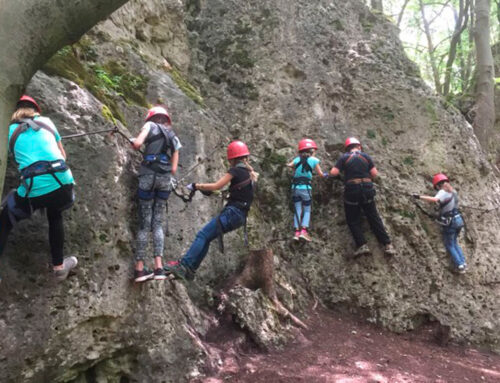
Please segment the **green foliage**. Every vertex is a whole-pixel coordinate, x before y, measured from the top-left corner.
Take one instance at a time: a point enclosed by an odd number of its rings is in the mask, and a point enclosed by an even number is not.
[[[89,41],[83,39],[73,46],[65,46],[50,59],[43,68],[44,72],[50,75],[57,75],[69,79],[90,92],[106,106],[103,109],[103,115],[109,120],[118,119],[124,123],[124,118],[118,105],[118,100],[121,99],[130,104],[135,104],[146,107],[148,106],[145,95],[147,87],[148,79],[140,75],[132,73],[123,65],[114,61],[110,61],[103,65],[93,64],[89,64],[79,58],[77,54],[78,51],[88,59],[95,56],[95,52]]]
[[[367,138],[371,139],[375,139],[376,137],[376,133],[375,131],[371,129],[367,129],[366,134]]]
[[[406,6],[400,26],[401,32],[400,36],[408,56],[420,67],[422,76],[429,85],[435,88],[437,81],[442,85],[445,81],[446,67],[450,51],[450,45],[455,27],[455,22],[459,9],[459,0],[452,0],[445,2],[438,2],[431,0],[423,0],[426,18],[430,25],[430,31],[433,48],[432,52],[437,70],[437,78],[435,78],[431,63],[431,57],[427,37],[424,32],[424,25],[419,0],[410,0]],[[475,71],[475,51],[471,20],[473,16],[469,15],[468,25],[461,34],[456,49],[456,56],[450,71],[450,90],[447,96],[450,101],[455,102],[463,94],[468,92],[473,85],[473,79]],[[492,46],[499,41],[500,33],[499,23],[500,17],[498,10],[500,1],[492,1],[490,22]],[[384,8],[386,13],[392,17],[393,21],[397,21],[405,0],[384,0]],[[443,93],[443,88],[435,90]]]
[[[123,97],[128,104],[135,104],[146,107],[148,106],[145,96],[147,88],[148,79],[139,75],[130,73],[129,70],[122,65],[113,61],[110,61],[103,66],[95,65],[92,68],[97,79],[97,86],[99,90],[105,93],[109,96],[113,96],[117,95]]]

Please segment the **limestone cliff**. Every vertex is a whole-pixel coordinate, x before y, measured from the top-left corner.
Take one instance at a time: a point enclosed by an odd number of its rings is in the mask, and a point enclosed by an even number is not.
[[[260,175],[258,196],[249,219],[252,247],[273,246],[279,297],[291,309],[305,318],[312,295],[328,306],[341,305],[366,312],[369,320],[396,331],[408,331],[431,319],[450,327],[452,339],[489,345],[499,350],[500,218],[497,210],[486,214],[464,207],[468,233],[461,239],[471,271],[463,277],[452,273],[436,225],[414,207],[406,192],[430,193],[430,175],[443,169],[452,177],[465,206],[488,207],[499,205],[499,180],[482,154],[472,130],[460,113],[432,94],[420,78],[416,66],[405,57],[394,26],[382,16],[373,14],[359,1],[342,2],[289,0],[247,2],[242,0],[133,0],[72,47],[63,48],[33,80],[28,89],[64,134],[110,128],[114,117],[129,135],[138,133],[147,105],[164,101],[172,114],[174,129],[183,143],[180,176],[209,155],[184,181],[213,180],[225,171],[223,144],[236,137],[248,142]],[[220,255],[214,245],[193,284],[157,283],[135,286],[130,282],[136,217],[135,172],[140,159],[120,137],[90,136],[64,142],[77,183],[77,202],[67,218],[67,251],[80,256],[78,272],[62,285],[54,285],[47,272],[46,222],[42,216],[21,224],[11,238],[7,254],[1,261],[2,278],[0,308],[0,375],[8,382],[125,382],[130,381],[177,382],[216,366],[216,357],[200,341],[215,321],[210,304],[213,290],[239,269],[247,254],[239,231],[227,236],[226,254]],[[315,138],[325,171],[340,154],[345,136],[358,135],[381,173],[377,204],[399,254],[386,260],[372,236],[369,242],[374,257],[349,262],[344,257],[354,247],[344,220],[341,182],[334,180],[314,182],[313,243],[297,247],[286,241],[269,240],[290,236],[292,217],[289,188],[290,174],[283,164],[294,155],[296,142],[304,136]],[[175,260],[186,250],[199,227],[218,210],[218,199],[196,196],[190,206],[173,197],[169,202],[170,234],[166,242],[166,258]],[[258,293],[236,290],[235,316],[259,345],[282,341],[289,325],[278,322]],[[12,170],[8,186],[17,183]]]

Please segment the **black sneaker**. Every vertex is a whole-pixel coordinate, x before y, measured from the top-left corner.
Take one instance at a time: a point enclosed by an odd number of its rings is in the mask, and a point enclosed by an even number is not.
[[[163,268],[158,268],[154,270],[154,280],[164,280],[168,277],[167,276]]]
[[[147,281],[148,280],[153,278],[155,273],[145,268],[143,270],[137,271],[139,270],[134,270],[134,281],[138,283]]]
[[[167,275],[171,274],[174,275],[175,279],[181,279],[185,280],[190,281],[194,280],[195,274],[195,272],[188,267],[184,265],[178,261],[172,261],[174,262],[169,262],[164,266],[164,270]]]

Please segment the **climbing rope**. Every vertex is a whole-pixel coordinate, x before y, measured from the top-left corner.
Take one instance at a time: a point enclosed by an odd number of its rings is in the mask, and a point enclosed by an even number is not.
[[[116,133],[118,132],[118,128],[115,126],[114,128],[90,132],[79,133],[62,136],[60,137],[63,139],[68,139],[80,137],[97,134],[110,133]]]
[[[75,138],[92,135],[99,134],[109,133],[112,135],[117,134],[121,137],[125,139],[129,144],[132,144],[133,142],[126,134],[121,131],[117,125],[114,125],[114,127],[110,129],[99,130],[97,131],[79,133],[62,136],[60,137],[63,139],[70,139]],[[137,150],[139,153],[144,154],[142,150]]]

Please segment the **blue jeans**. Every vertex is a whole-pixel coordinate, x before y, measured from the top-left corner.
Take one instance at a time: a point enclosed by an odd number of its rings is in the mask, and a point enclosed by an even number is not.
[[[296,230],[309,227],[311,212],[311,190],[294,188],[292,193],[292,198],[294,205],[294,226]],[[303,211],[303,216],[301,215]]]
[[[198,232],[194,241],[189,249],[180,262],[193,270],[197,270],[207,253],[211,242],[218,236],[217,227],[217,217],[215,217]],[[236,229],[244,224],[246,217],[246,213],[237,207],[231,206],[226,206],[219,216],[223,233],[226,233]]]
[[[461,230],[464,226],[464,222],[461,216],[457,214],[452,220],[449,226],[444,226],[442,229],[443,239],[446,250],[450,253],[452,260],[457,267],[465,263],[465,258],[462,249],[458,243],[457,239],[459,234]]]

